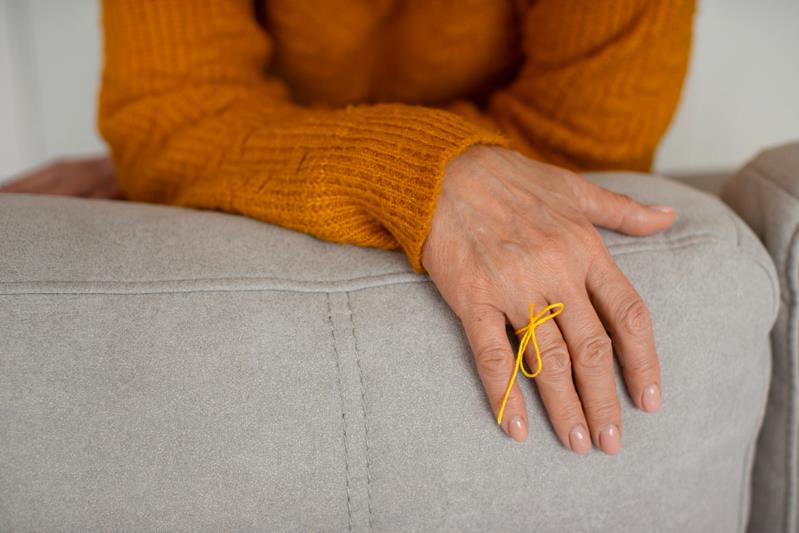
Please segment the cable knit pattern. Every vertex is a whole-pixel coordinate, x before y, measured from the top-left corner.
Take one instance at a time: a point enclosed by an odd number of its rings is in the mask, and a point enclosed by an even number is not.
[[[612,0],[604,3],[575,0],[502,1],[496,0],[376,0],[372,3],[355,0],[272,0],[254,5],[250,0],[103,0],[104,64],[98,120],[100,131],[110,146],[122,189],[130,199],[235,212],[342,243],[404,250],[414,270],[422,273],[421,250],[429,229],[447,162],[473,144],[507,145],[535,158],[575,169],[647,168],[677,104],[689,54],[693,0]]]

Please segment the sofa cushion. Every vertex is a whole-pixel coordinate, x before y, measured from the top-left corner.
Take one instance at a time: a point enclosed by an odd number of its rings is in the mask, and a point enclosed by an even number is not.
[[[793,143],[763,152],[741,170],[723,191],[723,199],[739,213],[761,238],[775,261],[783,294],[779,315],[772,334],[773,352],[772,382],[767,411],[759,442],[754,475],[753,510],[751,532],[765,532],[794,533],[799,532],[799,375],[799,143]]]
[[[595,451],[584,459],[565,449],[553,433],[532,381],[520,381],[530,412],[530,437],[521,445],[504,436],[490,412],[461,326],[426,276],[413,273],[400,253],[325,243],[307,235],[231,215],[151,205],[0,194],[0,530],[115,530],[590,531],[742,531],[747,519],[752,457],[766,402],[771,361],[768,337],[778,302],[773,264],[754,234],[717,198],[663,179],[637,174],[592,175],[595,182],[646,201],[676,205],[679,218],[669,231],[643,239],[602,232],[616,260],[649,305],[662,366],[663,408],[653,415],[636,410],[615,367],[622,408],[623,450],[614,457]]]

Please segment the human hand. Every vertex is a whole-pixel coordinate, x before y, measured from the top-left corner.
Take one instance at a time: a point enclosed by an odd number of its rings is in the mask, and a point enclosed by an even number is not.
[[[19,193],[61,195],[91,198],[122,199],[123,195],[118,187],[111,161],[107,156],[56,161],[22,175],[10,182],[0,186],[0,193]]]
[[[516,360],[506,333],[506,318],[516,330],[529,324],[529,302],[539,311],[555,301],[566,304],[561,314],[536,328],[543,366],[535,382],[556,433],[565,446],[579,454],[589,453],[592,441],[607,454],[617,454],[621,446],[621,417],[613,370],[613,345],[617,351],[628,391],[637,407],[650,412],[660,408],[660,372],[648,309],[615,263],[593,224],[632,235],[649,235],[672,225],[676,213],[666,206],[645,206],[626,196],[607,191],[564,169],[530,160],[519,153],[499,147],[475,145],[448,164],[431,227],[422,251],[422,264],[443,297],[463,323],[479,375],[496,419]],[[517,441],[527,439],[527,410],[517,380],[511,389],[502,418],[502,429]],[[531,342],[524,355],[528,368],[535,371],[538,362]]]

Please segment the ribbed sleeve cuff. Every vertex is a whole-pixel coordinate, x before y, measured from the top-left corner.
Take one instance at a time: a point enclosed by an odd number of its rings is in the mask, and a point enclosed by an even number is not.
[[[508,145],[506,138],[448,111],[402,104],[353,105],[343,109],[274,108],[260,103],[255,96],[244,98],[207,96],[203,99],[193,93],[183,92],[180,100],[169,99],[149,106],[149,117],[191,116],[192,110],[201,109],[203,120],[198,126],[185,127],[170,137],[168,149],[158,148],[165,144],[157,138],[158,147],[136,151],[137,170],[125,173],[138,176],[128,181],[144,183],[142,197],[183,205],[223,209],[315,235],[324,240],[389,249],[402,248],[415,272],[424,272],[421,259],[423,245],[430,228],[447,163],[474,144]],[[117,117],[114,128],[129,131],[130,112],[125,122]],[[140,125],[136,131],[148,131]],[[151,155],[143,160],[142,153]]]
[[[397,104],[380,105],[348,108],[345,112],[349,116],[343,149],[330,156],[330,169],[341,173],[339,183],[354,187],[351,191],[361,206],[368,210],[394,238],[405,253],[414,271],[425,272],[421,263],[422,249],[431,226],[447,163],[475,143],[507,146],[508,140],[499,133],[486,130],[452,113],[441,110]]]

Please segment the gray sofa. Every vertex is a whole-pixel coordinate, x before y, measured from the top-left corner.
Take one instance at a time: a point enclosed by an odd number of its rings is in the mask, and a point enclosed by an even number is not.
[[[799,142],[763,152],[742,169],[722,192],[722,197],[750,226],[766,245],[775,262],[782,294],[779,315],[772,333],[773,366],[768,405],[759,440],[754,472],[752,500],[753,511],[750,526],[752,532],[795,532],[799,531],[799,431],[799,285]]]
[[[799,145],[764,155],[735,179],[723,196],[741,216],[716,197],[663,178],[625,173],[594,174],[589,179],[645,201],[675,205],[679,215],[673,228],[646,239],[603,232],[611,252],[651,309],[662,370],[663,408],[651,415],[634,409],[616,367],[623,412],[623,449],[611,457],[596,450],[584,459],[566,450],[554,435],[531,380],[520,381],[530,409],[530,438],[521,445],[502,435],[489,410],[462,329],[427,277],[413,273],[400,253],[338,245],[241,217],[154,205],[0,194],[0,531],[635,531],[718,532],[796,531],[796,356],[796,314]],[[775,261],[750,227],[762,237]]]

